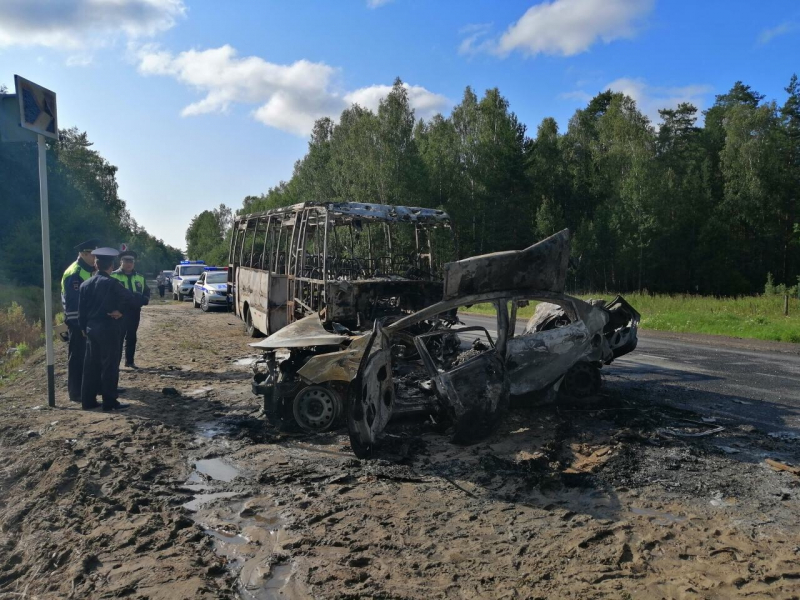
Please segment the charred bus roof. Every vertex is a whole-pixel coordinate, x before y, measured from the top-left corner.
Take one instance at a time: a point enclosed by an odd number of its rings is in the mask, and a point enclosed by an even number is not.
[[[241,223],[268,216],[287,219],[287,226],[298,212],[308,208],[316,207],[322,212],[328,212],[335,224],[347,224],[358,220],[370,222],[399,222],[412,223],[430,226],[450,226],[450,217],[445,211],[437,209],[418,207],[400,206],[370,203],[346,202],[304,202],[288,206],[276,208],[261,212],[239,216],[236,220]]]

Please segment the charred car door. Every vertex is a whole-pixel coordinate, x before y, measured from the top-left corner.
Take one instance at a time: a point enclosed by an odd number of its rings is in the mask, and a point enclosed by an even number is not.
[[[371,454],[380,435],[393,414],[395,399],[395,392],[392,371],[391,339],[377,321],[366,347],[355,378],[351,385],[347,409],[347,426],[353,452],[359,458],[366,458]]]
[[[508,370],[512,395],[524,395],[531,392],[543,390],[557,381],[575,364],[591,353],[593,341],[586,323],[579,318],[563,326],[544,331],[528,331],[509,340],[506,365]]]
[[[509,404],[509,382],[505,363],[506,337],[508,318],[505,302],[496,303],[498,339],[494,340],[485,328],[476,326],[447,329],[447,335],[457,335],[462,341],[461,351],[455,356],[455,360],[445,360],[445,356],[435,357],[430,353],[431,345],[427,343],[429,337],[445,335],[443,331],[438,331],[416,336],[414,342],[422,362],[434,384],[439,401],[453,428],[452,441],[458,443],[472,443],[486,436],[493,428]],[[474,332],[482,334],[465,351],[464,346]],[[481,340],[482,335],[486,341]]]

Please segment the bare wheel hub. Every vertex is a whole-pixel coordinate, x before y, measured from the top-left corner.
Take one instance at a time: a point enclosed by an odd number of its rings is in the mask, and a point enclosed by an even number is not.
[[[602,382],[599,369],[595,366],[585,361],[582,361],[575,364],[565,375],[563,384],[565,392],[570,396],[577,398],[585,398],[598,393]]]
[[[303,389],[298,393],[293,402],[293,411],[295,419],[300,427],[305,430],[319,432],[329,429],[340,412],[341,403],[337,394],[329,388],[321,386],[310,386]]]

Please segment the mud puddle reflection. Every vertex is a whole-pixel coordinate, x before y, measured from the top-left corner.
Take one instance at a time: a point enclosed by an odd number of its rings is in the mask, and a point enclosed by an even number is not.
[[[289,538],[285,522],[273,500],[267,496],[250,497],[252,493],[242,470],[226,458],[211,458],[191,461],[193,471],[181,487],[195,492],[193,498],[182,506],[192,513],[191,517],[213,541],[215,552],[226,559],[228,568],[238,577],[238,594],[248,600],[287,600],[311,597],[296,580],[294,569],[283,546]],[[228,445],[221,437],[226,428],[217,423],[198,423],[198,433],[208,447],[218,448]]]
[[[255,355],[257,356],[250,356],[242,358],[232,361],[233,366],[250,367],[258,361],[262,357]]]

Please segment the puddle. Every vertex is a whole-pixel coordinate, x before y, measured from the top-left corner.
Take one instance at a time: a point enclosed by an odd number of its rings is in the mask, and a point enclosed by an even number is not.
[[[261,358],[258,356],[251,356],[235,360],[231,363],[236,366],[247,366],[247,367],[251,366]]]
[[[240,471],[230,464],[218,458],[208,459],[199,460],[194,463],[194,467],[196,472],[207,476],[208,478],[224,482],[230,482],[240,475]]]
[[[668,525],[679,523],[686,521],[688,517],[682,517],[671,513],[663,512],[645,508],[630,507],[630,512],[637,515],[649,517],[654,524],[667,526]]]
[[[275,552],[288,536],[278,509],[269,498],[251,498],[245,502],[237,501],[226,503],[209,511],[198,511],[193,517],[214,540],[215,552],[226,559],[230,569],[237,577],[239,596],[251,600],[271,600],[309,597],[299,589],[294,577],[293,564],[276,562]]]
[[[192,500],[184,504],[183,507],[190,511],[195,512],[201,509],[205,505],[219,498],[231,498],[240,494],[236,492],[217,492],[213,493],[204,493],[196,494]],[[203,488],[207,488],[207,486],[202,486]]]
[[[195,460],[192,473],[182,486],[196,495],[182,506],[192,513],[191,517],[213,541],[215,553],[226,559],[228,567],[237,578],[239,597],[251,600],[285,600],[310,597],[296,580],[292,563],[276,562],[282,546],[290,536],[285,529],[285,523],[272,499],[268,497],[258,497],[241,500],[243,492],[216,491],[241,475],[241,471],[232,464],[220,458]],[[201,436],[211,438],[223,430],[219,423],[200,423],[196,429]]]
[[[195,425],[197,433],[201,438],[208,439],[212,439],[218,435],[225,434],[230,431],[230,427],[217,422],[202,422]]]
[[[238,534],[235,534],[224,531],[209,528],[205,530],[205,533],[225,544],[229,544],[238,546],[249,543],[248,539]]]

